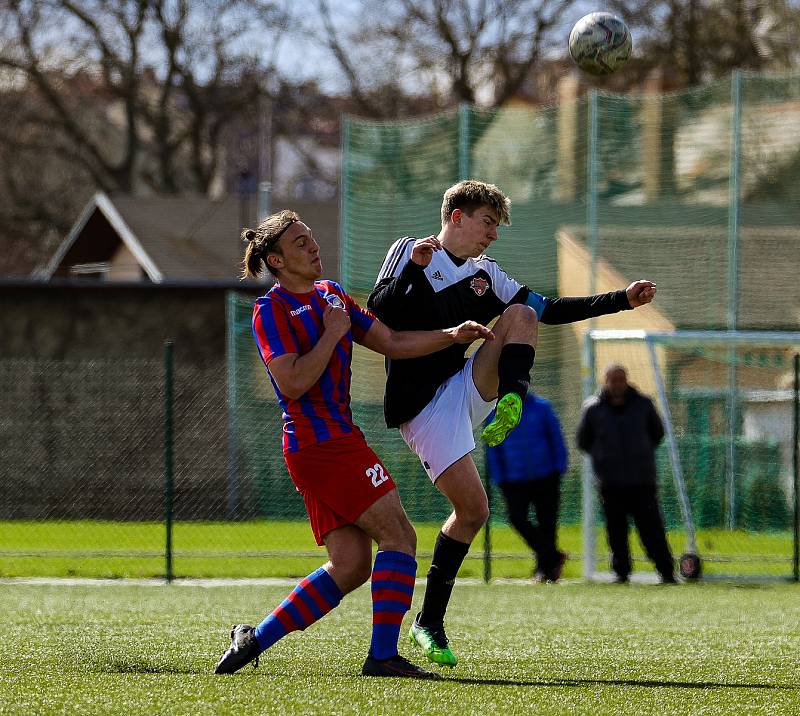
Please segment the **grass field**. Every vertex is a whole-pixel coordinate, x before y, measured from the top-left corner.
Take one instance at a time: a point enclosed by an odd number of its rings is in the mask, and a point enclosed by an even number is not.
[[[358,673],[369,643],[370,593],[365,587],[348,596],[339,608],[304,633],[290,635],[262,656],[260,667],[228,676],[214,676],[212,667],[227,644],[227,632],[234,621],[259,621],[292,587],[287,586],[55,586],[0,583],[0,639],[0,713],[184,714],[229,713],[410,714],[483,713],[680,714],[784,714],[800,712],[800,674],[798,670],[800,607],[798,588],[790,585],[736,587],[719,583],[670,587],[598,585],[459,584],[455,591],[447,627],[461,663],[439,683],[360,678]],[[404,640],[400,653],[417,658]],[[418,588],[415,601],[418,606],[423,590]]]
[[[139,578],[164,576],[165,527],[159,523],[91,521],[19,521],[0,521],[0,577],[68,577]],[[303,576],[324,561],[324,551],[316,546],[307,522],[263,520],[248,522],[176,522],[174,529],[174,575],[181,577],[268,577]],[[790,577],[792,544],[790,533],[747,533],[742,531],[704,530],[697,535],[706,573],[757,574]],[[493,525],[491,535],[493,553],[492,576],[525,578],[531,575],[531,561],[528,549],[516,532],[504,525]],[[560,546],[572,556],[565,569],[565,578],[578,578],[582,573],[582,538],[579,524],[559,527]],[[420,573],[425,572],[440,524],[419,524],[414,524],[418,534]],[[460,576],[479,577],[483,576],[483,534],[474,543]],[[632,539],[632,550],[638,558],[637,571],[651,571],[636,537]],[[684,550],[684,535],[674,531],[669,536],[676,556]],[[598,547],[605,551],[605,539],[598,528]],[[606,558],[600,557],[599,567],[606,570]]]

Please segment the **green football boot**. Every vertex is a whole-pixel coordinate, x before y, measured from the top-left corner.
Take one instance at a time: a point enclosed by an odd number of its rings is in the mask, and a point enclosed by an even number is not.
[[[409,639],[411,643],[420,647],[429,661],[442,666],[454,667],[457,662],[457,658],[450,649],[443,625],[438,625],[434,627],[420,625],[418,621],[418,614],[409,630]]]
[[[515,393],[508,393],[499,399],[496,406],[495,416],[491,423],[485,427],[482,433],[482,438],[486,444],[492,447],[499,445],[518,424],[520,420],[522,411],[522,399]]]

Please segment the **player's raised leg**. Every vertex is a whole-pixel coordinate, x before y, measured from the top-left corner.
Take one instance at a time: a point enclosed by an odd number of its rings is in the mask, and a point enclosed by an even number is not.
[[[487,520],[489,513],[488,499],[476,467],[470,454],[466,454],[449,467],[437,478],[435,485],[448,499],[454,508],[437,537],[430,569],[428,573],[425,595],[422,609],[411,626],[409,634],[411,641],[420,646],[429,660],[440,665],[456,666],[457,658],[450,648],[444,625],[444,619],[458,572],[473,540]]]
[[[519,422],[523,404],[530,382],[530,374],[535,356],[535,348],[538,338],[538,319],[535,311],[526,304],[514,304],[505,310],[493,327],[496,340],[485,342],[477,352],[473,366],[473,382],[486,401],[498,397],[495,418],[483,431],[482,438],[490,446],[498,445]]]

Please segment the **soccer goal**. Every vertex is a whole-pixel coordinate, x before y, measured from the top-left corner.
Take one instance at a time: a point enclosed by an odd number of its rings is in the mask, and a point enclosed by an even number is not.
[[[695,576],[698,556],[702,578],[759,579],[798,579],[798,406],[800,402],[800,332],[700,331],[652,332],[636,330],[591,330],[586,333],[583,354],[583,392],[586,399],[597,391],[605,367],[616,362],[626,367],[630,383],[655,401],[665,424],[665,438],[657,452],[660,498],[674,556],[683,556],[680,567],[685,576]],[[583,513],[584,577],[601,580],[609,569],[609,556],[590,463],[586,458],[583,469]],[[631,542],[635,573],[646,573],[652,569],[632,531]]]

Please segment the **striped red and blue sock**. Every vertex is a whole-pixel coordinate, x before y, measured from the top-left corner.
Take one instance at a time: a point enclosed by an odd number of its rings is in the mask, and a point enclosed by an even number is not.
[[[301,581],[284,601],[255,628],[255,636],[262,650],[266,650],[287,634],[296,630],[303,630],[325,615],[339,604],[344,595],[331,577],[324,568],[321,567]]]
[[[402,619],[411,606],[417,567],[416,560],[410,555],[395,551],[379,551],[376,556],[372,576],[373,626],[370,652],[373,658],[380,660],[396,656],[398,652],[397,646]]]

